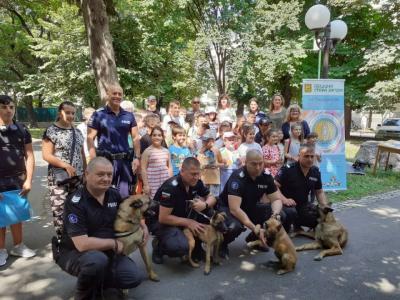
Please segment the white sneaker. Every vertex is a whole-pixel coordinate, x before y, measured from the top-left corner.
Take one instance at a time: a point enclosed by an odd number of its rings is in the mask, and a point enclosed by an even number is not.
[[[33,250],[29,248],[22,243],[18,245],[16,245],[11,249],[10,254],[14,256],[25,257],[23,258],[28,258],[32,257],[36,255],[36,251]]]
[[[5,265],[8,257],[8,253],[6,249],[0,249],[0,266],[1,266]]]

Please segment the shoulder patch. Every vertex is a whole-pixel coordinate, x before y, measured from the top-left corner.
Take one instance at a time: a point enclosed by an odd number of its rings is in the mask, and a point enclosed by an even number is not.
[[[104,107],[101,107],[95,111],[99,112],[103,111],[106,109]]]
[[[244,178],[245,175],[243,171],[242,170],[239,174],[240,177],[243,178]]]
[[[231,183],[231,187],[233,190],[237,190],[239,187],[239,183],[236,181],[232,181]]]
[[[175,179],[171,182],[172,186],[177,186],[178,185],[178,181]]]
[[[79,194],[73,196],[71,200],[72,202],[73,203],[79,203],[81,198],[80,192]]]
[[[267,169],[265,169],[264,172],[264,174],[269,175],[271,175],[270,171]]]
[[[68,215],[68,219],[69,223],[74,224],[76,224],[78,222],[78,218],[76,214],[71,213],[71,214]]]

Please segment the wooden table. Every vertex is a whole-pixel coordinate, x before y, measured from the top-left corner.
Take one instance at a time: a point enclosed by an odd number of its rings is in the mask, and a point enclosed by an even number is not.
[[[385,164],[385,172],[387,169],[390,156],[390,153],[395,153],[400,154],[400,141],[390,140],[389,141],[379,144],[377,150],[375,162],[373,170],[373,175],[377,174],[376,173],[377,166],[380,160],[380,157],[383,152],[388,152],[388,153]]]

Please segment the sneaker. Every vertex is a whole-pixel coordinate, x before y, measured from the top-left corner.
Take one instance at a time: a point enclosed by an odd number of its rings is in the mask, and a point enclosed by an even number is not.
[[[11,249],[10,253],[11,255],[16,256],[27,258],[33,257],[36,255],[36,251],[29,248],[25,245],[22,243],[17,245],[16,245]]]
[[[156,264],[163,264],[163,255],[161,251],[159,246],[159,242],[157,238],[153,238],[152,243],[152,249],[153,247],[152,255],[152,261]]]
[[[0,249],[0,266],[4,266],[6,263],[8,257],[8,253],[6,249]]]
[[[218,253],[220,257],[226,260],[230,259],[229,258],[229,250],[227,245],[225,244],[221,244],[220,246],[219,253]]]

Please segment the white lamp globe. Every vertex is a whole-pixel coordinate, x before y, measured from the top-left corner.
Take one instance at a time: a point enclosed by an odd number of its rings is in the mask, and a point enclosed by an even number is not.
[[[317,5],[312,6],[307,12],[305,16],[305,23],[307,27],[311,30],[315,30],[324,28],[329,23],[330,19],[330,13],[329,9],[325,6],[321,4],[317,4]]]
[[[330,38],[334,40],[340,40],[344,39],[347,34],[348,30],[347,24],[343,21],[341,20],[335,20],[330,23],[331,30],[330,34]]]

